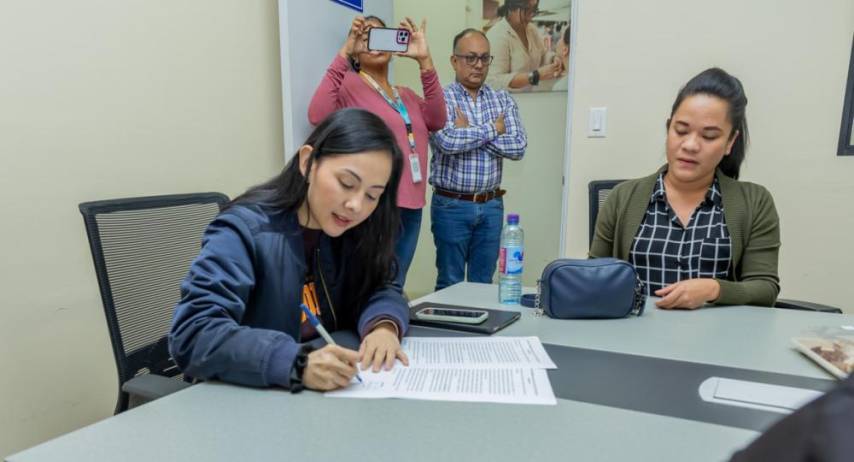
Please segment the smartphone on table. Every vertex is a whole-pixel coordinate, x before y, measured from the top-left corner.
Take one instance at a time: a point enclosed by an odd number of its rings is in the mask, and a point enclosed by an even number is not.
[[[400,29],[373,27],[368,31],[368,50],[373,51],[402,52],[407,51],[411,36],[410,31],[404,29]]]
[[[488,312],[483,310],[469,309],[456,309],[432,307],[427,307],[416,312],[415,315],[419,320],[432,321],[450,322],[468,324],[480,324],[486,321],[488,317]]]

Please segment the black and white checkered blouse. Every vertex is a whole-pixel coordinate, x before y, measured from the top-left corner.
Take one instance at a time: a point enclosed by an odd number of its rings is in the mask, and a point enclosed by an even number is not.
[[[663,172],[658,177],[644,218],[634,238],[629,256],[649,294],[670,284],[683,280],[697,278],[710,278],[727,279],[731,269],[731,241],[725,220],[721,193],[717,177],[710,187],[704,200],[693,213],[687,226],[683,226],[667,202],[663,179]]]

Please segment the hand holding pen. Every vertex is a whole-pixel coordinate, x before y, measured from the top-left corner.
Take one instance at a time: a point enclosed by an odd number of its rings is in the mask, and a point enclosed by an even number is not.
[[[308,362],[303,373],[303,382],[307,388],[324,391],[347,387],[354,376],[361,382],[357,374],[357,364],[359,357],[358,352],[338,346],[316,317],[304,304],[300,306],[310,322],[328,344],[322,348],[312,352],[308,356]]]

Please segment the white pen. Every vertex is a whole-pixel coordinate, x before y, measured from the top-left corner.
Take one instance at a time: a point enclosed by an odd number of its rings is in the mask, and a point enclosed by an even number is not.
[[[305,314],[310,323],[320,335],[326,342],[328,344],[332,345],[336,345],[336,342],[334,340],[321,324],[319,320],[304,303],[299,306]],[[362,383],[364,382],[357,372],[356,377],[359,382]],[[358,371],[358,363],[356,366]]]

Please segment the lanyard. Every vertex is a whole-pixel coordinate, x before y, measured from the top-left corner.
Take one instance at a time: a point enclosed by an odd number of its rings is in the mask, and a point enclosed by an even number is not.
[[[396,88],[392,87],[394,99],[394,101],[386,94],[375,80],[368,74],[361,70],[360,73],[365,79],[383,98],[395,111],[399,113],[406,127],[408,143],[412,153],[417,153],[416,144],[410,116],[406,107],[402,101]]]

